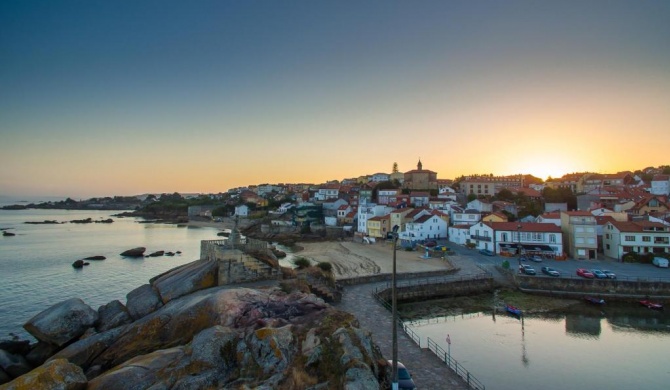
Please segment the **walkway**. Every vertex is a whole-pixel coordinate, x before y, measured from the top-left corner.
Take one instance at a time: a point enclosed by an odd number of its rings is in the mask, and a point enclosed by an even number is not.
[[[372,292],[376,286],[385,286],[385,283],[367,284],[345,287],[342,296],[342,301],[334,306],[339,309],[351,313],[359,320],[361,328],[366,329],[372,332],[373,340],[380,348],[383,355],[388,359],[392,359],[392,314],[374,299]],[[430,350],[421,348],[410,338],[404,332],[398,325],[398,360],[404,363],[412,374],[417,388],[422,389],[440,390],[445,389],[469,389],[466,383],[451,370]]]

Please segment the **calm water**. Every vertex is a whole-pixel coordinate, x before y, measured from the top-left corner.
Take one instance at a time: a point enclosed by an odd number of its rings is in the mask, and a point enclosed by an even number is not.
[[[13,237],[0,237],[0,271],[2,287],[0,291],[0,339],[7,338],[8,333],[12,332],[28,338],[21,326],[34,315],[54,304],[69,298],[78,297],[95,309],[104,304],[116,299],[126,304],[125,295],[135,288],[147,283],[150,278],[177,266],[198,259],[200,255],[200,240],[217,239],[217,228],[190,228],[167,224],[149,224],[137,223],[141,219],[112,217],[114,223],[39,225],[23,224],[27,221],[56,220],[60,222],[91,217],[93,220],[106,219],[119,211],[0,210],[0,228],[8,228],[17,235]],[[147,253],[162,250],[183,253],[177,256],[133,259],[119,256],[122,251],[139,246],[147,247]],[[90,265],[78,270],[70,266],[75,260],[95,255],[107,256],[105,261],[90,261]]]
[[[428,336],[447,351],[446,335],[451,339],[451,355],[490,390],[535,389],[557,390],[574,389],[604,389],[613,390],[644,389],[668,389],[670,381],[670,315],[629,304],[607,305],[601,309],[584,305],[564,315],[525,317],[523,321],[505,314],[477,313],[460,316],[442,317],[413,322],[413,328],[422,338],[422,346]]]

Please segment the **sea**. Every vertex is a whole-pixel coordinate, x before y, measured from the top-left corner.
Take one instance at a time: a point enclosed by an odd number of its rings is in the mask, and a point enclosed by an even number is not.
[[[199,228],[163,223],[147,223],[141,218],[114,216],[122,211],[98,211],[29,209],[25,210],[0,210],[0,229],[10,232],[15,236],[0,236],[0,271],[2,288],[0,288],[0,340],[17,336],[23,339],[34,340],[23,328],[24,324],[37,314],[55,304],[70,298],[79,298],[95,310],[100,306],[117,299],[126,305],[126,295],[134,289],[148,283],[151,278],[173,268],[200,259],[200,241],[218,239],[216,228]],[[128,258],[120,256],[123,251],[137,247],[146,247],[146,254],[161,250],[182,253],[171,257],[167,256],[138,258]],[[89,261],[90,265],[77,269],[72,267],[72,262],[91,256],[106,256],[104,261]],[[98,223],[78,224],[70,222],[88,218],[97,221],[111,218],[113,223]],[[13,199],[2,198],[0,205],[21,204]],[[60,222],[56,224],[28,224],[25,222],[41,222],[46,220]],[[56,200],[62,199],[51,198],[27,201]]]

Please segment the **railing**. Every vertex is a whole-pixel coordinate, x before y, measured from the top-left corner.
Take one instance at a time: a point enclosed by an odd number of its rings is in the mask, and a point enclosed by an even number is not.
[[[470,388],[477,390],[485,390],[485,386],[461,365],[440,347],[427,336],[427,348],[430,350],[452,370],[464,380]],[[396,280],[396,288],[401,286],[404,287],[469,280],[475,280],[487,278],[492,278],[491,272],[482,272],[482,273],[459,276],[429,278],[425,278],[417,280],[410,280],[399,283]],[[402,321],[399,314],[397,321],[407,335],[421,348],[421,337],[411,328],[411,324],[407,324]],[[378,292],[385,291],[390,288],[392,283],[388,283],[385,287],[376,287],[372,292],[373,297],[384,307],[391,312],[392,305],[380,296]]]
[[[470,388],[478,390],[485,390],[485,386],[478,380],[467,370],[454,359],[450,356],[452,355],[446,351],[431,339],[427,336],[427,341],[428,349],[432,351],[439,358],[451,369],[464,380]]]
[[[484,241],[489,241],[489,242],[493,239],[489,236],[471,235],[470,238],[475,240]]]

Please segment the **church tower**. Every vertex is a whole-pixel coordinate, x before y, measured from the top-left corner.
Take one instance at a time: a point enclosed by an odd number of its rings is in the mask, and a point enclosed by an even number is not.
[[[420,158],[417,165],[417,168],[420,172],[422,169],[422,164]]]

